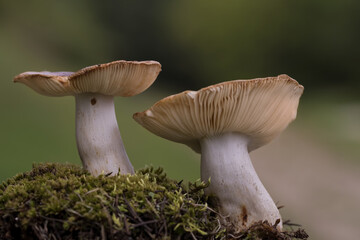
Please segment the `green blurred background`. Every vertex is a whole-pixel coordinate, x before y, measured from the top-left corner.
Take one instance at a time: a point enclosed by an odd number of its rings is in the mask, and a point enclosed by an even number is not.
[[[136,169],[149,165],[164,167],[170,177],[192,181],[199,178],[199,156],[185,146],[167,141],[151,134],[132,120],[132,114],[146,109],[165,96],[189,89],[195,90],[208,85],[228,80],[272,76],[285,73],[299,81],[305,88],[298,112],[298,119],[276,140],[254,154],[254,163],[262,180],[274,199],[284,205],[283,216],[301,224],[307,229],[313,239],[356,239],[359,235],[360,210],[358,204],[360,200],[360,82],[358,78],[360,71],[360,2],[353,0],[327,0],[297,1],[293,0],[253,1],[232,0],[226,1],[126,1],[62,0],[7,1],[0,0],[0,106],[1,110],[0,139],[1,158],[0,163],[0,182],[19,172],[29,170],[33,162],[68,162],[80,164],[75,142],[74,125],[74,101],[73,97],[55,98],[41,96],[25,86],[11,82],[14,76],[25,71],[76,71],[86,66],[118,60],[158,60],[162,65],[162,71],[154,84],[144,93],[131,98],[116,98],[116,109],[120,130],[129,156]]]

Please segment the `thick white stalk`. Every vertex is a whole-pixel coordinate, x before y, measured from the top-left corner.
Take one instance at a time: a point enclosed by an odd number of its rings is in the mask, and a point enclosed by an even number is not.
[[[252,164],[247,148],[248,138],[242,134],[232,133],[228,133],[221,135],[203,139],[201,141],[201,177],[204,182],[211,178],[210,186],[204,191],[208,195],[216,195],[220,208],[222,214],[229,217],[231,223],[238,229],[242,229],[248,227],[254,222],[266,220],[273,225],[277,219],[281,219],[280,214],[275,204],[258,177]],[[282,229],[282,222],[280,222],[277,229]]]
[[[134,173],[133,168],[129,160],[124,147],[118,127],[114,107],[113,96],[108,96],[97,94],[88,93],[86,94],[80,94],[75,96],[76,100],[76,137],[79,154],[83,164],[84,168],[88,170],[91,174],[96,176],[102,173],[107,174],[111,172],[112,175],[116,174],[120,171],[121,174]]]

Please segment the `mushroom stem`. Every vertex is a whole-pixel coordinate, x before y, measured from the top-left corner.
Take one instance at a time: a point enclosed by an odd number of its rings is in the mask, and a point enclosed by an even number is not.
[[[102,173],[106,174],[111,173],[114,175],[120,171],[121,174],[134,173],[134,170],[129,160],[124,147],[118,127],[114,106],[113,96],[108,96],[92,93],[81,94],[75,95],[76,101],[76,137],[79,155],[86,170],[88,170],[91,174],[96,176]]]
[[[207,181],[210,177],[211,182],[209,187],[204,191],[208,195],[215,195],[218,201],[221,213],[229,218],[230,222],[238,229],[242,229],[248,227],[254,222],[266,220],[273,225],[277,219],[281,219],[278,227],[281,231],[282,227],[281,216],[274,202],[258,177],[253,166],[247,149],[248,139],[245,135],[236,133],[227,133],[222,135],[205,138],[200,141],[201,145],[201,177],[203,181]]]

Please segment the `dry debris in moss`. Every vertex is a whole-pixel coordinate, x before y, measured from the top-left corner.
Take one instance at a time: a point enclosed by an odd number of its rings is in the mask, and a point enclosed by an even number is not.
[[[266,222],[260,222],[255,224],[248,229],[236,234],[226,227],[220,224],[221,216],[207,204],[208,200],[202,190],[208,185],[201,182],[189,183],[187,187],[181,182],[169,179],[161,168],[155,170],[151,167],[140,170],[134,175],[105,176],[93,177],[79,167],[68,164],[52,164],[36,164],[31,171],[13,177],[0,185],[0,239],[66,239],[115,239],[244,239],[248,240],[257,239],[277,239],[281,240],[298,239],[307,239],[307,234],[302,230],[283,232],[277,232],[276,226],[272,226]]]

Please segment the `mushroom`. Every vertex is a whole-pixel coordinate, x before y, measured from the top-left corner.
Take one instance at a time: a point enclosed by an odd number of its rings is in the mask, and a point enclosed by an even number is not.
[[[121,174],[134,173],[134,169],[129,160],[123,145],[116,118],[113,100],[114,96],[120,96],[127,97],[136,95],[147,89],[155,80],[161,70],[161,65],[155,61],[125,61],[121,60],[87,67],[75,72],[24,72],[14,78],[14,82],[19,82],[23,83],[42,95],[51,96],[66,96],[70,95],[75,96],[76,104],[76,136],[78,151],[84,167],[93,175],[97,176],[102,173],[107,174],[116,174],[120,171]]]
[[[282,229],[281,217],[277,207],[257,175],[251,161],[249,153],[269,142],[284,130],[290,122],[296,118],[298,104],[304,88],[298,82],[286,75],[280,75],[276,77],[260,78],[249,80],[238,80],[226,82],[210,86],[197,91],[187,91],[167,97],[154,104],[150,109],[143,112],[134,114],[134,119],[149,131],[159,136],[175,142],[186,144],[201,155],[201,180],[206,181],[211,180],[209,187],[205,191],[206,195],[215,195],[221,212],[236,229],[243,229],[258,221],[266,220],[270,223],[277,224],[278,229]]]

